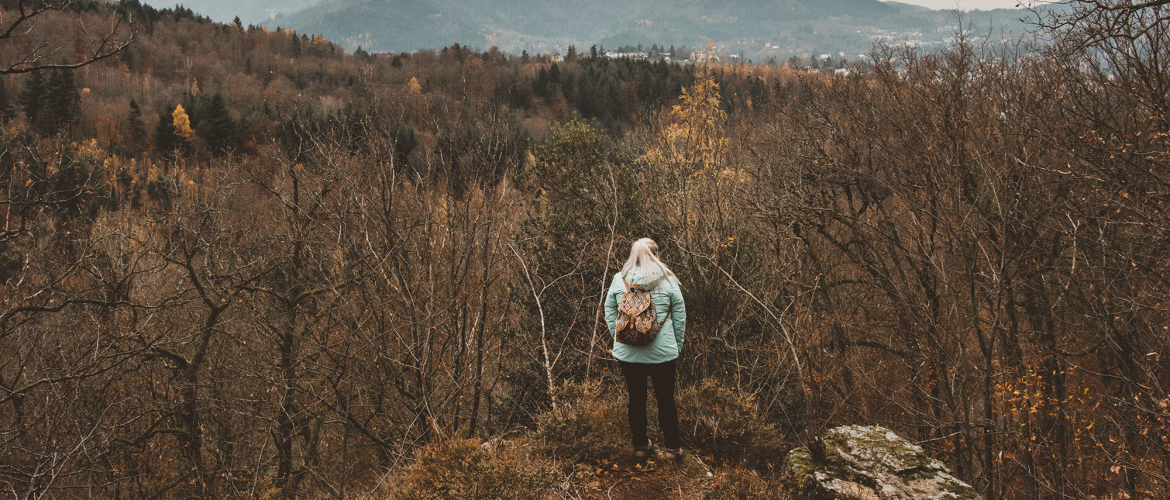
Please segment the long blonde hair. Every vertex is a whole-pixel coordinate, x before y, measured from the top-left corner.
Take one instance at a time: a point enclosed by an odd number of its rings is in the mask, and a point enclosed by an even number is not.
[[[643,238],[634,242],[631,248],[630,255],[620,272],[624,276],[636,268],[640,270],[642,281],[651,288],[656,287],[658,282],[664,277],[669,277],[678,286],[678,278],[657,256],[658,247],[654,240],[647,238]]]

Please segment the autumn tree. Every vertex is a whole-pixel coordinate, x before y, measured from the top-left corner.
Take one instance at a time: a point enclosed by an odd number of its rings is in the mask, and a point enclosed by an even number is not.
[[[179,104],[170,114],[172,124],[175,136],[184,144],[189,144],[194,137],[194,132],[191,127],[191,120],[181,104]]]
[[[18,52],[16,57],[0,67],[0,74],[35,73],[46,70],[70,70],[83,67],[119,54],[133,42],[138,29],[134,19],[119,12],[110,11],[111,15],[104,26],[98,25],[96,31],[90,32],[84,26],[81,30],[87,42],[74,47],[75,56],[50,63],[46,59],[60,57],[63,48],[59,34],[53,31],[54,22],[44,22],[58,14],[81,15],[76,7],[85,3],[68,0],[60,2],[47,2],[24,0],[17,0],[14,5],[5,5],[16,15],[8,16],[0,25],[0,44],[15,43],[29,48]]]
[[[525,225],[520,247],[529,258],[523,263],[532,279],[515,285],[528,291],[523,300],[530,313],[530,323],[524,330],[540,334],[539,342],[552,351],[548,358],[531,360],[524,375],[548,379],[544,386],[545,392],[554,389],[557,381],[603,370],[610,340],[608,331],[597,315],[603,297],[620,262],[620,254],[631,236],[649,234],[657,238],[666,234],[666,228],[651,228],[645,213],[647,200],[636,195],[640,184],[633,170],[633,158],[610,142],[594,124],[584,121],[574,121],[555,130],[534,149],[523,178],[525,187],[537,195],[541,207]],[[540,394],[542,399],[551,397],[551,393]]]

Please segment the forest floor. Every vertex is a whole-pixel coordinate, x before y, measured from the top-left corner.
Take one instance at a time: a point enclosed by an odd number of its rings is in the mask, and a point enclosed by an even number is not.
[[[574,477],[584,480],[560,489],[564,495],[560,498],[621,500],[690,499],[708,498],[718,482],[715,472],[697,455],[688,451],[680,459],[671,461],[654,458],[640,461],[629,455],[578,463]]]

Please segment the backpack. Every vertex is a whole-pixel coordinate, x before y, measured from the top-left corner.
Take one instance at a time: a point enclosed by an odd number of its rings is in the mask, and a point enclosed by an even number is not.
[[[630,285],[622,275],[622,280],[627,292],[619,300],[617,311],[615,326],[617,342],[629,345],[639,346],[648,344],[654,341],[666,319],[659,323],[656,317],[656,308],[652,299],[650,291],[641,285]],[[666,318],[670,316],[669,310]]]

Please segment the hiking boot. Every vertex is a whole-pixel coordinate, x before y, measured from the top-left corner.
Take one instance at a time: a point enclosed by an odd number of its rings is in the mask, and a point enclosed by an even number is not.
[[[666,448],[658,453],[658,458],[669,461],[673,461],[677,460],[682,457],[682,453],[681,448]]]
[[[649,448],[643,448],[641,449],[636,449],[634,453],[635,459],[640,460],[645,460],[651,457],[652,453]]]

